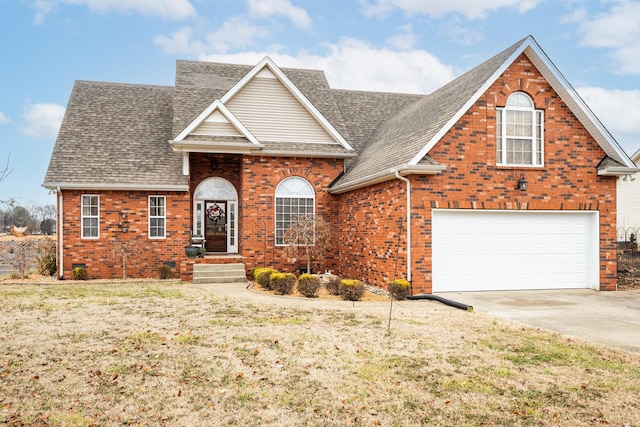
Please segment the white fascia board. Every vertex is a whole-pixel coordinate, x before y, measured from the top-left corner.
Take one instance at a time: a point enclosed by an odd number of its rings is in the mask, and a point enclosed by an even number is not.
[[[169,142],[173,150],[179,152],[217,153],[232,154],[249,154],[264,147],[263,144],[232,143],[216,144],[206,141],[199,141],[171,141]]]
[[[287,89],[334,139],[344,147],[349,150],[353,150],[353,148],[331,124],[288,78],[280,69],[270,57],[265,56],[255,67],[221,98],[221,102],[225,104],[253,79],[261,71],[266,67],[270,70]]]
[[[200,125],[212,114],[217,110],[246,138],[252,143],[256,145],[260,145],[260,143],[257,139],[235,116],[224,104],[221,100],[216,100],[208,107],[192,122],[173,140],[176,141],[181,141],[191,133]]]
[[[291,157],[304,158],[353,158],[358,155],[354,152],[345,153],[327,152],[296,151],[278,150],[266,150],[258,151],[254,151],[248,154],[251,154],[257,156]]]
[[[530,35],[496,71],[479,89],[452,117],[426,145],[409,162],[410,165],[417,165],[440,140],[461,118],[475,103],[490,87],[506,70],[525,49],[527,45],[531,43],[532,38]]]
[[[134,190],[147,191],[177,191],[179,192],[188,191],[189,187],[188,185],[166,185],[144,184],[116,183],[110,184],[104,183],[100,184],[80,183],[57,183],[46,182],[41,185],[48,190],[98,190],[102,191],[106,190],[121,191],[130,191]]]
[[[433,175],[438,174],[446,170],[446,166],[442,165],[412,165],[406,164],[393,168],[384,170],[384,171],[361,178],[350,183],[336,186],[328,190],[332,194],[341,194],[382,182],[396,179],[396,171],[402,176],[413,175]]]
[[[616,166],[604,168],[598,170],[598,176],[617,176],[630,175],[634,175],[639,172],[640,172],[640,168],[632,168]]]

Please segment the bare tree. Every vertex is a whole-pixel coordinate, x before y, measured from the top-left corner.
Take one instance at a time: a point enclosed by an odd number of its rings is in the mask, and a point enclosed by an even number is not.
[[[114,244],[112,252],[112,257],[115,262],[119,261],[122,269],[122,278],[127,279],[127,270],[130,269],[130,265],[137,265],[137,269],[142,265],[148,265],[156,260],[156,253],[143,238],[136,238],[129,240],[117,240]]]
[[[34,265],[37,261],[37,257],[42,246],[48,241],[29,238],[3,242],[0,246],[0,259],[1,263],[11,266],[12,274],[18,278],[28,278],[30,267]]]
[[[290,227],[284,234],[283,239],[285,246],[282,253],[283,257],[291,262],[297,261],[300,257],[301,251],[307,263],[306,268],[308,273],[311,273],[311,258],[315,259],[319,261],[324,261],[326,253],[331,247],[334,237],[334,233],[329,223],[321,217],[312,215],[302,215],[294,218]]]
[[[0,183],[4,180],[10,175],[13,170],[13,169],[9,167],[10,163],[10,155],[9,153],[5,167],[2,169],[0,169]],[[0,205],[6,205],[10,207],[11,207],[15,204],[15,200],[14,198],[10,198],[6,200],[0,199]]]

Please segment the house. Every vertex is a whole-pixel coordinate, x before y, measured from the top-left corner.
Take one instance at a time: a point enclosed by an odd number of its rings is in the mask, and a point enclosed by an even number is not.
[[[636,241],[640,230],[640,180],[636,180],[635,175],[625,175],[619,177],[617,181],[617,238],[619,246],[623,243],[628,244],[632,239],[632,234]],[[640,150],[637,150],[630,158],[637,167],[640,162]]]
[[[296,272],[300,265],[281,257],[285,233],[300,215],[314,215],[328,221],[338,236],[322,261],[315,260],[312,267],[381,287],[397,276],[410,280],[413,293],[456,291],[567,288],[616,289],[616,179],[639,170],[530,35],[429,95],[396,94],[331,89],[322,71],[280,68],[268,57],[254,66],[177,61],[175,87],[77,81],[74,86],[43,185],[57,193],[59,218],[59,278],[71,278],[73,266],[85,265],[91,277],[120,277],[126,264],[126,276],[157,277],[159,265],[168,264],[183,280],[191,280],[195,264],[243,263],[247,271],[265,265]],[[185,246],[203,243],[207,253],[203,258],[186,258]],[[144,250],[144,260],[133,260]]]

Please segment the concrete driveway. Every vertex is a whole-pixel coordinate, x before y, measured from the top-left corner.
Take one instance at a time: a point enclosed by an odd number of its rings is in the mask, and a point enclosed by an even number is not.
[[[457,293],[442,293],[438,296],[474,306],[475,312],[497,317],[583,339],[592,342],[640,353],[640,291],[599,292],[592,290],[553,290],[543,291],[530,291],[471,292]]]

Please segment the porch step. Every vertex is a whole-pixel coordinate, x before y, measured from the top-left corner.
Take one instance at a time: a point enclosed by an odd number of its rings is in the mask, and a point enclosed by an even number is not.
[[[245,267],[244,263],[222,264],[197,264],[199,263],[193,265],[193,284],[212,283],[246,283],[247,279]]]

